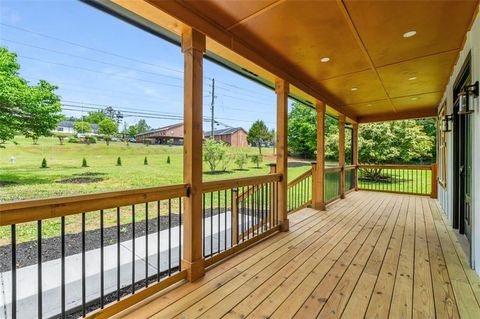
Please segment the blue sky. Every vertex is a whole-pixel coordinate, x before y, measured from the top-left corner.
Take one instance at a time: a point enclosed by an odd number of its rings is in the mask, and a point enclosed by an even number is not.
[[[183,112],[183,58],[180,48],[103,12],[78,1],[2,1],[0,3],[0,45],[18,54],[18,61],[21,66],[21,76],[34,84],[42,78],[60,87],[57,93],[61,96],[65,114],[79,116],[102,106],[111,106],[124,111],[126,123],[133,124],[143,117],[154,128],[179,122]],[[275,93],[270,90],[204,59],[204,117],[210,117],[211,79],[216,81],[215,120],[230,126],[242,126],[247,130],[256,119],[263,119],[270,128],[275,128]],[[204,121],[204,129],[208,129],[211,125]]]

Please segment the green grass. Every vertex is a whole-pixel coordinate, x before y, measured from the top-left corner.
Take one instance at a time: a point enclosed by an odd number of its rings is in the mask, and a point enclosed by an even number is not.
[[[108,146],[102,142],[90,145],[65,143],[61,146],[56,138],[41,138],[38,145],[33,145],[30,139],[18,137],[14,140],[19,144],[8,143],[4,149],[0,149],[0,182],[13,182],[11,185],[0,187],[1,194],[0,202],[82,194],[109,191],[170,185],[182,183],[183,175],[183,148],[178,146],[146,146],[142,144],[126,144],[119,142],[113,142]],[[237,170],[233,162],[224,174],[209,174],[207,164],[203,164],[203,181],[226,179],[268,174],[270,169],[266,164],[273,162],[272,149],[264,149],[265,160],[258,169],[250,162],[244,170]],[[18,225],[17,234],[18,242],[36,239],[36,223]],[[59,218],[43,221],[43,234],[45,238],[58,236],[60,232]],[[80,177],[85,174],[104,179],[100,182],[84,184],[57,183],[63,179]],[[70,216],[66,218],[66,233],[74,233],[80,231],[80,216]],[[86,215],[87,229],[94,229],[99,227],[98,212],[91,212]],[[288,175],[290,181],[309,169],[311,165],[289,168]],[[116,225],[116,214],[114,210],[105,210],[105,227]],[[130,207],[123,207],[121,211],[121,224],[131,223]],[[0,227],[0,245],[8,243],[10,231],[8,227]],[[139,222],[145,219],[145,205],[137,205],[135,220]],[[40,168],[43,157],[47,158],[48,168]],[[164,215],[168,211],[166,202],[162,202],[161,211]],[[156,213],[156,203],[149,203],[149,210]],[[255,154],[259,151],[254,148],[248,148],[246,153]],[[122,166],[117,166],[117,157],[121,157]],[[82,167],[83,157],[87,162],[89,167]],[[16,164],[9,163],[12,156],[16,158]],[[178,207],[178,202],[173,201],[174,212]],[[144,165],[144,158],[148,157],[148,165]],[[171,163],[167,164],[167,156],[170,156]]]

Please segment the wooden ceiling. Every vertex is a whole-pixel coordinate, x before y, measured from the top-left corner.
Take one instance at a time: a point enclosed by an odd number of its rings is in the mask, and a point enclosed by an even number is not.
[[[349,1],[241,0],[190,0],[176,1],[154,0],[138,1],[112,0],[119,5],[178,34],[187,25],[197,28],[209,37],[208,49],[271,80],[273,76],[282,76],[294,86],[292,90],[311,98],[324,100],[332,107],[359,122],[433,115],[442,95],[478,5],[478,1]],[[402,36],[409,31],[416,31],[416,35],[409,38]],[[319,61],[325,56],[331,60],[325,64]]]

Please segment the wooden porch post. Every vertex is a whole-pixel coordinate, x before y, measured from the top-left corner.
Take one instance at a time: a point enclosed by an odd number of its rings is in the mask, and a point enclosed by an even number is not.
[[[289,231],[289,221],[287,215],[287,201],[288,181],[287,172],[288,166],[287,131],[287,120],[288,110],[287,105],[288,101],[289,85],[285,80],[277,79],[275,85],[275,89],[277,96],[277,131],[276,154],[276,172],[282,174],[282,178],[278,185],[278,201],[277,199],[278,207],[278,219],[280,226],[280,231]]]
[[[317,146],[316,163],[317,164],[313,165],[312,178],[313,188],[312,186],[313,195],[312,193],[313,208],[320,210],[325,210],[324,187],[324,171],[325,163],[324,148],[325,140],[324,136],[325,124],[325,109],[326,111],[325,103],[321,101],[316,101],[317,121]]]
[[[205,36],[194,29],[189,29],[182,34],[182,51],[184,55],[184,157],[183,161],[184,165],[184,183],[191,185],[189,197],[186,197],[184,201],[184,229],[183,248],[182,269],[187,270],[187,280],[194,281],[204,275],[204,259],[202,253],[202,150],[203,124],[202,113],[203,105],[202,101],[203,95],[203,55],[205,52]]]
[[[340,176],[340,196],[342,199],[345,198],[345,115],[341,114],[339,116],[339,166],[341,167]]]
[[[359,133],[358,129],[359,129],[358,123],[354,123],[352,124],[353,128],[353,136],[352,140],[353,146],[352,150],[353,154],[353,163],[351,164],[355,165],[354,174],[354,181],[355,191],[358,191],[358,150]]]

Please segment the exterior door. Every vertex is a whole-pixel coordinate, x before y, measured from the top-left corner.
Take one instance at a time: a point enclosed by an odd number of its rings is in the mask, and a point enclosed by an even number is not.
[[[471,244],[472,218],[472,152],[473,148],[472,141],[472,135],[471,114],[464,115],[457,113],[459,108],[457,99],[454,106],[456,128],[454,131],[454,138],[457,145],[455,148],[458,152],[457,164],[455,168],[457,172],[456,185],[457,194],[456,195],[455,206],[456,214],[458,218],[460,234],[464,234]],[[469,66],[455,90],[455,96],[457,96],[464,86],[470,85],[471,81]],[[474,102],[470,100],[470,103]]]

